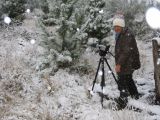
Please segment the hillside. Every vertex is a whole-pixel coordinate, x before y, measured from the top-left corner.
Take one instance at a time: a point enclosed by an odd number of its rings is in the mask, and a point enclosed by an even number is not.
[[[99,58],[98,54],[96,54],[88,48],[79,61],[87,60],[94,70],[87,75],[82,75],[75,72],[71,72],[67,69],[60,69],[53,75],[48,74],[49,68],[45,70],[40,71],[38,68],[42,61],[42,59],[45,55],[47,50],[39,45],[42,38],[43,33],[41,29],[38,24],[37,17],[33,15],[27,17],[23,23],[19,26],[11,25],[13,26],[5,26],[0,29],[0,98],[0,116],[1,120],[160,120],[160,107],[153,104],[154,100],[154,88],[152,50],[151,40],[147,40],[143,41],[137,40],[140,51],[141,56],[142,68],[134,73],[134,77],[137,85],[138,85],[138,90],[142,95],[139,100],[134,100],[130,98],[129,99],[128,107],[123,110],[119,111],[114,111],[114,105],[112,100],[104,100],[105,109],[102,109],[100,102],[100,96],[96,93],[91,98],[88,91],[91,88]],[[119,95],[119,91],[117,90],[117,86],[112,77],[106,73],[106,81],[105,94],[111,97],[116,97]],[[113,58],[108,60],[114,69],[114,65]],[[95,90],[99,91],[99,86],[97,83]],[[31,40],[35,40],[35,44],[31,44]],[[113,38],[110,44],[114,44]],[[140,110],[133,110],[138,108]],[[98,83],[100,80],[98,78]]]

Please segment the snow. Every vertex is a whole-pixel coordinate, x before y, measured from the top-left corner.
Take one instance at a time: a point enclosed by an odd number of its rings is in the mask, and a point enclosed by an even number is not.
[[[141,23],[139,22],[143,22],[144,18],[144,15],[141,13],[139,13],[135,15],[135,21]]]
[[[78,27],[77,29],[78,33],[80,30]]]
[[[98,12],[101,14],[103,14],[104,13],[103,9]]]
[[[137,108],[139,108],[148,113],[159,115],[160,115],[160,110],[159,112],[160,106],[154,105],[149,105],[145,104],[142,102],[141,102],[134,100],[130,100],[128,104],[136,107]]]
[[[112,74],[112,71],[108,71],[109,74]]]
[[[31,12],[30,9],[27,9],[26,12],[27,13],[29,14]]]
[[[102,76],[103,72],[101,70],[100,72],[99,70],[98,75]]]
[[[4,22],[9,25],[11,22],[11,18],[7,16],[5,17],[4,18]]]
[[[160,38],[159,37],[155,37],[155,38],[152,39],[155,40],[156,40],[159,46],[160,44]]]
[[[157,65],[160,65],[160,58],[158,58],[157,63]]]
[[[35,44],[35,40],[33,39],[31,39],[30,42],[31,44]]]

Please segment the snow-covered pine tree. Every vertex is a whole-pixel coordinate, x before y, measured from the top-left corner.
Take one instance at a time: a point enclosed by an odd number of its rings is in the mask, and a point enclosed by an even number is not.
[[[86,15],[88,16],[86,22],[82,28],[84,28],[86,33],[87,33],[89,38],[96,38],[101,41],[101,40],[107,36],[110,31],[110,27],[108,23],[106,18],[104,16],[105,12],[104,14],[105,1],[103,0],[90,0],[88,6],[86,6]]]
[[[74,10],[74,8],[75,0],[62,0],[61,3],[60,10],[60,14],[59,21],[60,19],[59,25],[60,23],[60,27],[58,31],[58,32],[62,39],[62,51],[69,49],[70,49],[70,47],[72,43],[73,42],[69,39],[71,38],[73,34],[71,34],[75,32],[73,32],[74,30],[74,28],[73,27],[75,23],[74,24],[74,20],[73,22],[71,18],[72,17]]]
[[[54,23],[59,26],[60,26],[58,30],[56,31],[60,34],[59,35],[63,41],[62,42],[62,47],[61,51],[67,50],[72,51],[72,50],[77,48],[75,46],[76,37],[74,36],[77,36],[76,31],[77,33],[77,28],[82,24],[83,14],[82,16],[77,13],[82,11],[77,8],[75,10],[76,2],[78,1],[72,0],[60,0],[58,1],[53,3],[54,8],[51,8],[47,19],[44,20],[45,24],[48,25],[54,25],[52,24],[54,20]],[[50,2],[51,3],[54,1]]]
[[[9,17],[14,18],[21,21],[22,19],[23,21],[24,17],[23,13],[25,12],[25,8],[26,0],[2,0],[3,2],[2,1],[2,6],[1,10],[3,13],[4,14],[8,14]]]
[[[49,3],[50,11],[48,15],[44,17],[43,22],[44,23],[43,28],[47,28],[48,29],[50,25],[54,28],[54,32],[47,33],[46,36],[48,36],[48,40],[45,40],[45,42],[49,48],[50,51],[50,49],[54,49],[57,51],[56,54],[58,53],[64,60],[65,56],[68,58],[70,57],[72,59],[66,59],[70,61],[70,62],[76,58],[78,58],[85,49],[85,47],[88,41],[88,38],[96,38],[100,40],[101,40],[107,36],[109,31],[110,31],[110,27],[108,24],[107,19],[104,18],[104,14],[103,7],[105,6],[105,2],[102,0],[94,0],[86,1],[82,0],[78,1],[74,0],[49,0]],[[67,64],[61,59],[57,59],[61,62],[58,63],[64,63],[65,66]],[[55,23],[54,24],[50,24],[51,23]]]
[[[63,67],[67,65],[68,66],[72,62],[73,58],[72,50],[75,49],[76,49],[75,46],[72,41],[73,40],[72,37],[76,30],[74,29],[75,23],[73,19],[74,14],[74,6],[76,2],[75,0],[58,0],[60,1],[55,0],[53,1],[49,0],[49,6],[50,10],[49,14],[48,14],[44,16],[42,21],[43,25],[41,24],[45,33],[45,38],[44,42],[46,46],[49,50],[50,51],[55,51],[51,53],[54,54],[55,57],[56,56],[55,60],[57,61],[58,65],[59,66],[63,66]],[[52,29],[52,31],[50,30],[47,29]]]

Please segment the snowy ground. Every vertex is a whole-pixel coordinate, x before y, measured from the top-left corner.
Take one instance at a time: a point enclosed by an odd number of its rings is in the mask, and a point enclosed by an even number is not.
[[[138,42],[141,54],[142,68],[134,73],[134,77],[139,91],[143,96],[138,100],[134,100],[129,98],[128,106],[133,106],[138,108],[142,110],[142,112],[137,112],[133,110],[129,110],[128,107],[121,111],[116,111],[112,110],[111,100],[104,100],[105,109],[102,109],[100,102],[100,98],[97,93],[91,97],[88,91],[89,88],[91,88],[95,73],[99,56],[94,54],[93,52],[86,52],[81,60],[88,59],[89,63],[93,66],[94,72],[89,75],[81,76],[77,74],[73,74],[69,73],[67,69],[65,70],[59,70],[54,76],[50,76],[46,74],[42,75],[41,76],[40,71],[35,71],[35,65],[39,62],[39,58],[45,53],[45,50],[37,45],[40,40],[41,31],[36,25],[36,19],[34,16],[33,18],[29,18],[24,22],[22,26],[15,27],[3,29],[0,29],[0,97],[0,119],[3,120],[160,120],[160,107],[156,105],[153,105],[154,97],[153,63],[152,62],[152,50],[151,41],[145,42]],[[112,76],[106,73],[106,82],[105,93],[112,97],[115,97],[119,95],[116,84],[113,79]],[[36,44],[31,44],[29,40],[34,39],[36,40]],[[111,62],[111,66],[113,66],[113,58],[108,61]],[[95,89],[99,90],[98,83],[95,88]],[[97,82],[100,82],[99,78]]]

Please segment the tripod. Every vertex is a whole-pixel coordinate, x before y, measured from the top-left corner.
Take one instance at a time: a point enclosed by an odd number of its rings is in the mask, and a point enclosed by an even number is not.
[[[101,100],[101,104],[103,109],[103,97],[104,99],[103,89],[105,85],[105,74],[104,63],[106,63],[109,69],[110,70],[113,77],[116,83],[118,84],[118,80],[116,79],[115,75],[112,70],[108,62],[106,57],[105,57],[107,53],[110,53],[113,57],[112,53],[111,53],[108,51],[109,47],[104,50],[106,51],[102,50],[99,50],[100,59],[99,62],[95,77],[94,81],[93,82],[92,90],[93,92],[94,88],[97,78],[100,67],[101,66],[102,73],[100,86],[101,86],[102,93]]]

